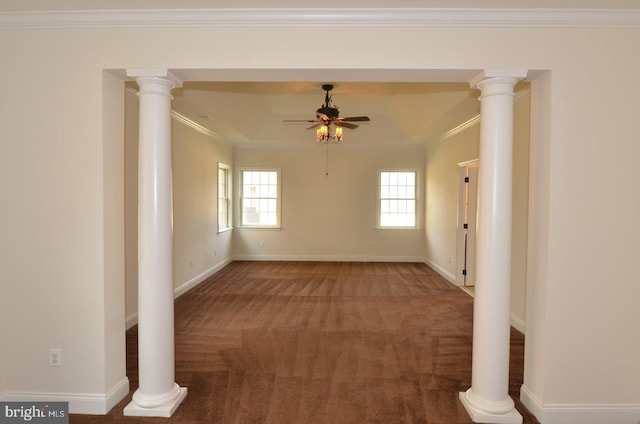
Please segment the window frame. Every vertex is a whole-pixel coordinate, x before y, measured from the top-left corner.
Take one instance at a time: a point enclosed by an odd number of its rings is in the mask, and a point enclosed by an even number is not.
[[[384,230],[414,230],[420,228],[420,213],[421,209],[420,204],[420,170],[415,168],[385,168],[377,170],[376,201],[377,205],[376,210],[376,228]],[[414,224],[410,226],[388,225],[382,225],[382,174],[385,173],[413,173],[415,177],[414,194],[413,200],[414,202]],[[398,200],[399,198],[388,198]]]
[[[281,229],[281,206],[282,198],[281,194],[282,190],[281,183],[281,168],[246,167],[238,168],[238,203],[237,207],[238,219],[238,228],[253,229]],[[245,172],[276,172],[276,220],[275,224],[249,224],[244,222],[244,215],[243,204],[245,199],[247,199],[244,195],[244,176]]]
[[[233,217],[232,172],[232,168],[228,165],[218,161],[217,172],[217,184],[216,188],[217,194],[217,221],[218,233],[222,233],[233,229]],[[221,202],[220,189],[221,185],[220,178],[220,171],[224,169],[226,176],[226,197],[224,198],[226,201],[226,225],[221,227]]]

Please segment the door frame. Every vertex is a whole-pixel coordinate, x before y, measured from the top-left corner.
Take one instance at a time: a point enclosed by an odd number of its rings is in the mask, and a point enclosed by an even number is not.
[[[466,184],[465,179],[468,174],[468,168],[479,167],[479,158],[467,161],[458,163],[458,213],[457,222],[456,245],[456,271],[455,278],[457,286],[465,286],[465,277],[464,273],[465,267],[465,231],[464,224],[466,220],[466,208],[467,204],[466,191]],[[470,265],[475,267],[475,264]]]

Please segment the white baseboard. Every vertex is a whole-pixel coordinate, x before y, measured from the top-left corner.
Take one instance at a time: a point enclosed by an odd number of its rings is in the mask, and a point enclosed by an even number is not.
[[[125,327],[127,331],[128,330],[137,324],[137,321],[138,317],[137,310],[126,317],[125,323]]]
[[[174,289],[174,298],[177,298],[198,285],[217,272],[233,261],[233,258],[228,258],[194,277]],[[137,324],[138,320],[138,316],[137,311],[127,316],[125,321],[127,330]]]
[[[456,281],[455,276],[447,271],[443,268],[436,264],[428,260],[424,260],[425,265],[426,264],[434,270],[440,275],[451,283],[459,287]],[[524,334],[525,332],[525,322],[522,318],[515,315],[511,314],[510,324],[517,330]]]
[[[423,258],[419,257],[405,256],[340,256],[318,255],[264,255],[249,254],[245,255],[238,255],[234,256],[233,260],[240,261],[307,261],[330,262],[423,262]]]
[[[541,423],[548,424],[573,424],[577,423],[584,424],[634,424],[640,422],[640,404],[622,404],[618,405],[612,404],[608,405],[604,404],[552,404],[544,405],[523,385],[520,391],[520,399],[525,406]]]
[[[510,317],[511,319],[511,326],[513,327],[520,332],[520,333],[525,334],[525,323],[524,319],[513,314],[512,313]]]
[[[217,264],[196,276],[184,283],[174,289],[174,299],[182,295],[191,289],[195,287],[220,270],[233,261],[229,258]]]
[[[69,413],[80,414],[105,415],[116,405],[129,394],[129,379],[126,377],[105,394],[83,393],[46,393],[28,392],[4,393],[0,395],[0,400],[6,402],[69,402]]]
[[[425,265],[426,264],[448,281],[453,284],[457,286],[456,277],[452,274],[440,266],[429,260],[424,260]]]

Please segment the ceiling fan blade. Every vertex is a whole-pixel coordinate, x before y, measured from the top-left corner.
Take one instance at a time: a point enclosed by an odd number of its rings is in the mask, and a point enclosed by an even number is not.
[[[358,127],[358,125],[340,121],[335,121],[333,122],[336,126],[343,127],[350,129],[354,129]]]
[[[340,118],[337,106],[333,106],[331,103],[331,97],[329,93],[333,89],[333,85],[329,84],[326,84],[322,86],[326,92],[324,104],[316,111],[316,120],[285,120],[282,122],[302,122],[311,123],[315,124],[306,129],[312,129],[333,124],[337,127],[343,127],[349,129],[355,129],[359,126],[350,122],[367,122],[371,119],[367,116],[357,116]]]
[[[353,117],[337,118],[341,121],[349,121],[353,122],[358,121],[370,121],[370,118],[367,116],[356,116],[358,117]]]

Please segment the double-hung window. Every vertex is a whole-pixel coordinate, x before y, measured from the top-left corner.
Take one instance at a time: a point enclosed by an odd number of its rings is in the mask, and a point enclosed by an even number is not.
[[[218,165],[218,232],[226,231],[232,228],[232,223],[231,180],[231,171],[230,166],[220,163]]]
[[[383,170],[379,171],[378,198],[378,226],[381,228],[417,228],[417,188],[418,172],[414,170]]]
[[[273,228],[280,227],[280,171],[276,169],[244,169],[240,171],[240,182],[241,188],[240,192],[241,226],[246,227]]]

